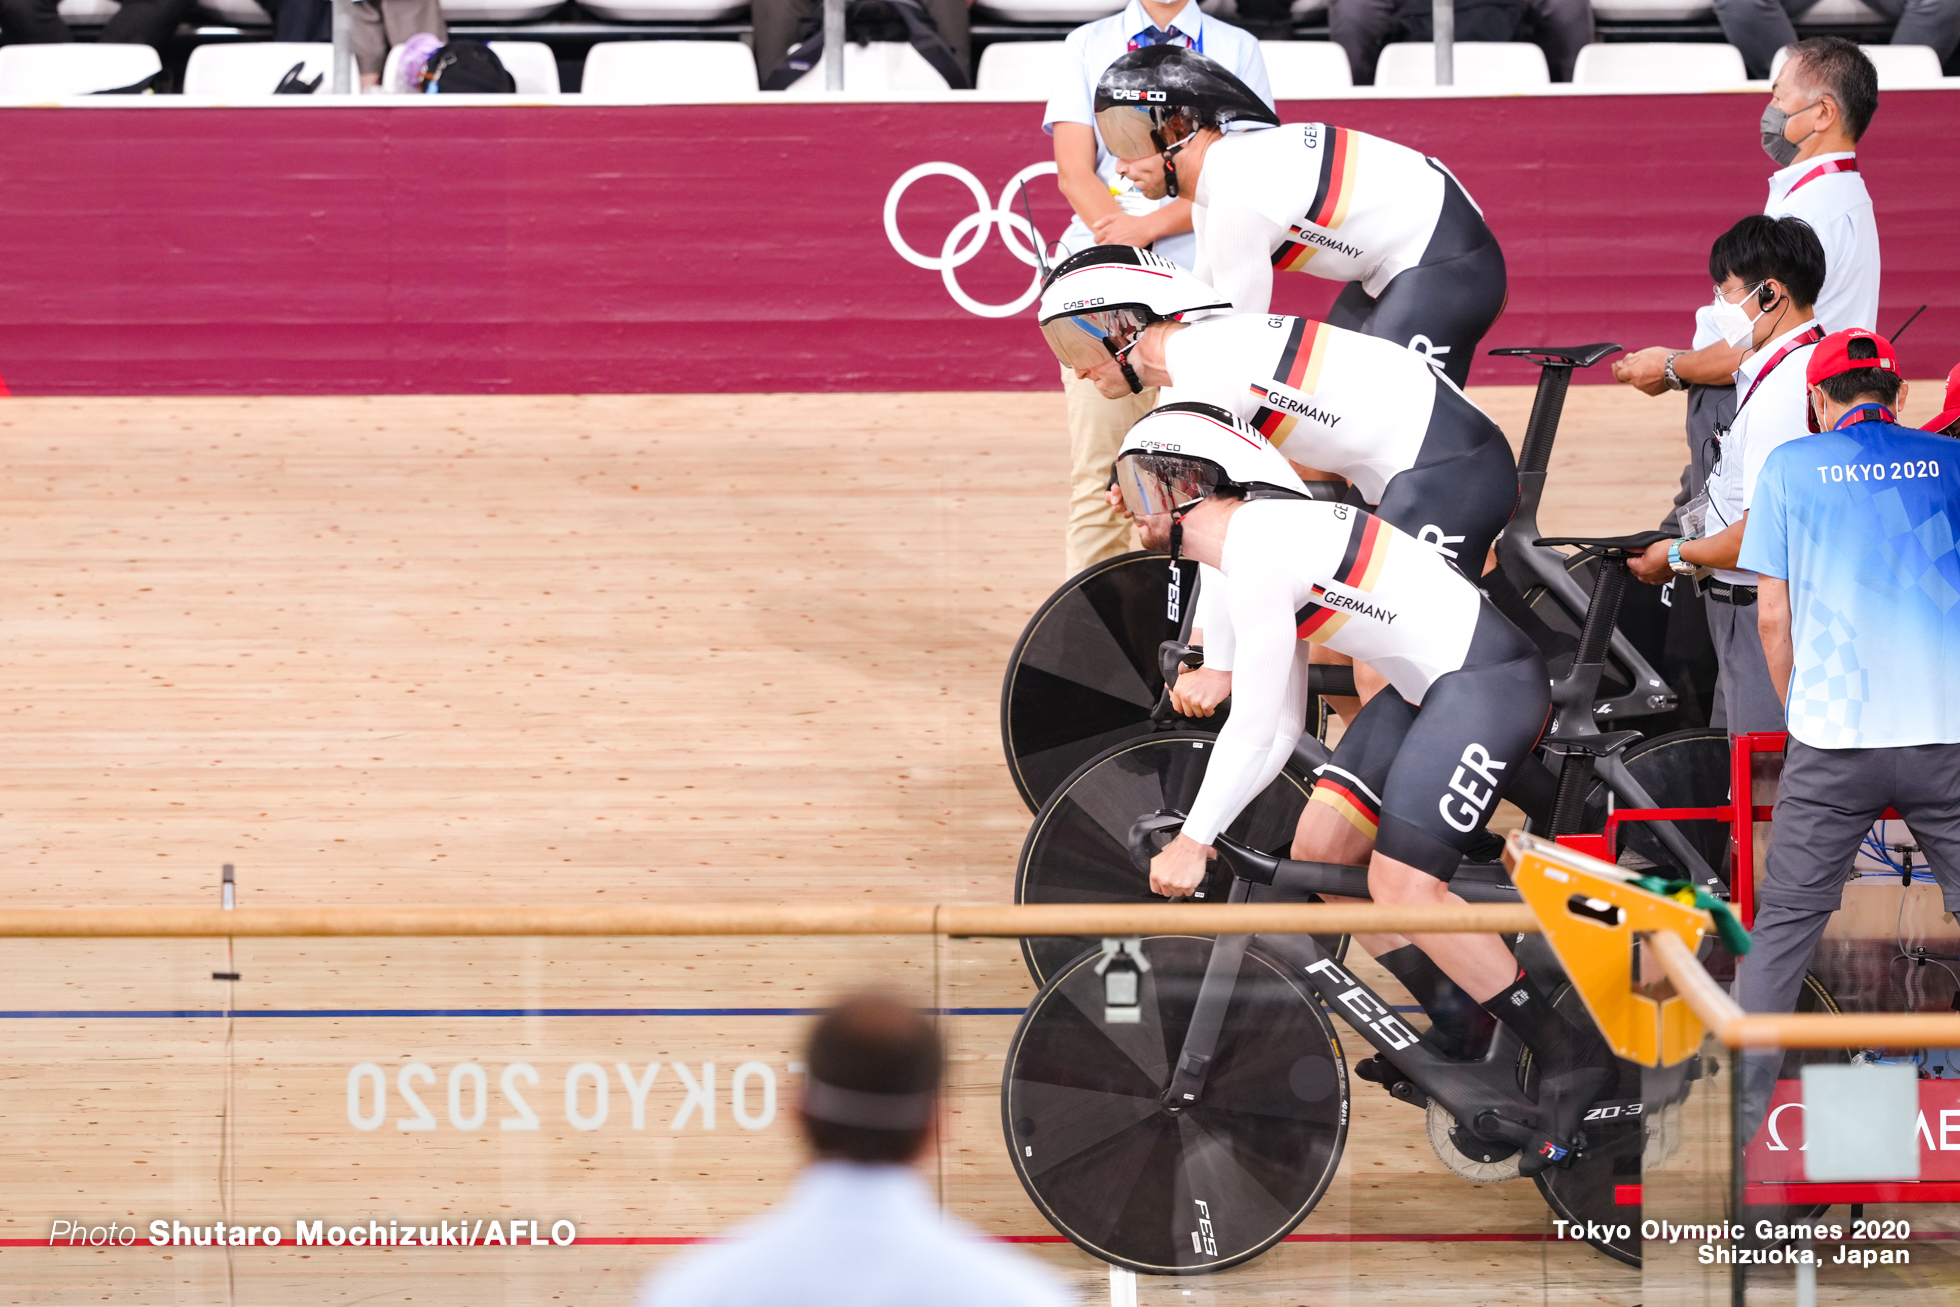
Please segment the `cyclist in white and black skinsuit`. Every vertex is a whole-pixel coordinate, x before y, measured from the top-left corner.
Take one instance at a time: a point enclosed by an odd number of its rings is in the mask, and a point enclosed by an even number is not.
[[[1097,246],[1073,256],[1055,269],[1044,286],[1038,316],[1060,360],[1114,399],[1130,393],[1126,363],[1143,386],[1161,386],[1161,402],[1197,401],[1219,406],[1261,432],[1305,477],[1329,473],[1349,481],[1362,502],[1390,523],[1433,545],[1474,580],[1483,573],[1489,550],[1517,506],[1516,460],[1502,430],[1446,378],[1437,376],[1413,351],[1327,323],[1299,317],[1212,314],[1190,323],[1176,320],[1227,302],[1215,288],[1154,254],[1124,246]],[[1069,312],[1070,303],[1094,306]]]
[[[1476,347],[1505,306],[1508,286],[1504,257],[1479,208],[1442,163],[1396,143],[1330,124],[1278,124],[1275,116],[1230,72],[1194,51],[1155,45],[1129,52],[1103,73],[1095,100],[1098,127],[1121,172],[1148,198],[1183,195],[1192,199],[1198,275],[1221,291],[1240,313],[1265,314],[1270,309],[1275,271],[1296,271],[1348,283],[1328,315],[1329,323],[1415,349],[1459,386],[1466,384]],[[1271,130],[1218,130],[1227,123],[1270,123]]]
[[[1474,580],[1482,575],[1490,547],[1513,512],[1519,495],[1515,459],[1501,428],[1414,353],[1390,343],[1303,318],[1218,314],[1187,324],[1178,318],[1217,309],[1226,302],[1215,290],[1158,255],[1126,246],[1108,245],[1081,251],[1054,269],[1044,285],[1039,313],[1044,335],[1060,360],[1114,399],[1128,393],[1132,381],[1162,387],[1162,400],[1211,402],[1262,432],[1309,482],[1330,474],[1351,483],[1350,493],[1388,522],[1434,546]],[[1189,676],[1177,706],[1188,715],[1207,716],[1230,691],[1228,676],[1208,659],[1208,667]],[[1203,568],[1192,640],[1201,645],[1225,617],[1223,577]],[[1354,717],[1358,700],[1329,700],[1344,718]],[[1362,673],[1363,698],[1381,683]],[[1316,661],[1345,661],[1323,653]]]
[[[1465,848],[1488,819],[1547,724],[1550,705],[1546,667],[1536,647],[1435,551],[1356,506],[1303,499],[1286,488],[1285,462],[1257,433],[1198,404],[1157,409],[1134,425],[1117,463],[1118,485],[1152,545],[1190,556],[1227,576],[1235,701],[1180,835],[1151,862],[1151,889],[1163,895],[1187,895],[1200,885],[1214,838],[1280,773],[1305,725],[1308,647],[1321,643],[1378,668],[1392,684],[1361,711],[1318,780],[1295,837],[1295,858],[1369,866],[1369,890],[1378,904],[1461,902],[1447,888]],[[1543,1135],[1520,1164],[1525,1175],[1569,1162],[1579,1121],[1612,1074],[1612,1055],[1595,1030],[1564,1020],[1495,935],[1357,936],[1377,958],[1413,943],[1495,1019],[1510,1024],[1542,1060]]]

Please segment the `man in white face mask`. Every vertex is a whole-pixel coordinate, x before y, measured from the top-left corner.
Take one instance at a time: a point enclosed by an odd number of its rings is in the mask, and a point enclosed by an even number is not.
[[[1809,433],[1804,369],[1814,344],[1825,335],[1811,308],[1824,275],[1824,251],[1814,231],[1799,218],[1745,217],[1714,243],[1709,262],[1716,289],[1707,317],[1713,329],[1745,355],[1733,378],[1739,402],[1731,425],[1715,428],[1705,502],[1692,500],[1682,509],[1681,537],[1659,542],[1630,566],[1640,579],[1659,586],[1690,576],[1699,578],[1719,667],[1711,724],[1735,734],[1783,730],[1783,706],[1770,676],[1757,624],[1757,575],[1736,568],[1748,512],[1762,465],[1776,447]]]

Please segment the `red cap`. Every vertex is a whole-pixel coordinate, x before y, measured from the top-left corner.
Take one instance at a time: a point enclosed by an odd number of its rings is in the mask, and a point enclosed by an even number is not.
[[[1943,432],[1949,427],[1960,421],[1960,364],[1956,364],[1948,376],[1942,413],[1924,425],[1922,429],[1935,432]]]
[[[1806,384],[1814,388],[1824,379],[1857,369],[1876,368],[1899,374],[1899,366],[1895,350],[1889,341],[1870,330],[1855,328],[1832,333],[1823,338],[1811,352],[1806,368]],[[1852,358],[1847,351],[1853,340],[1869,340],[1876,348],[1876,358]],[[1812,433],[1819,432],[1814,409],[1807,405],[1807,419]]]

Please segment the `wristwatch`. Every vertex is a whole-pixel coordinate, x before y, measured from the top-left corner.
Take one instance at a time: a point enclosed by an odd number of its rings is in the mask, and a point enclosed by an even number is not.
[[[1682,558],[1681,546],[1697,536],[1674,540],[1669,546],[1668,559],[1671,570],[1676,574],[1682,576],[1693,576],[1697,570],[1697,565]]]
[[[1686,351],[1676,351],[1669,354],[1664,365],[1664,381],[1667,388],[1674,391],[1681,391],[1687,389],[1687,383],[1680,379],[1675,370],[1674,364],[1676,358]]]

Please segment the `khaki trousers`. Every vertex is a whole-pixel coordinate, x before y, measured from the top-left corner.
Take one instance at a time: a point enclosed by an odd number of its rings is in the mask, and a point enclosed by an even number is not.
[[[1070,437],[1072,484],[1065,552],[1065,577],[1071,577],[1097,562],[1133,550],[1133,530],[1127,518],[1107,503],[1105,493],[1113,465],[1128,429],[1158,403],[1155,387],[1114,401],[1103,397],[1093,381],[1078,379],[1070,368],[1061,368]]]

